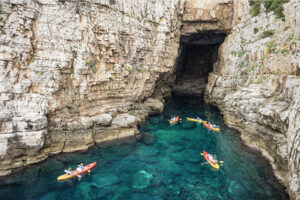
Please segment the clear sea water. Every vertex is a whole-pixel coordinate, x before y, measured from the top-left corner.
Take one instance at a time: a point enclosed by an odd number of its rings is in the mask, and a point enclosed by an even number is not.
[[[56,199],[73,200],[88,200],[93,199],[114,200],[176,200],[217,200],[226,199],[247,200],[288,199],[282,188],[276,181],[268,164],[258,153],[245,147],[240,140],[238,134],[224,125],[221,114],[215,109],[196,98],[173,98],[167,101],[164,112],[160,115],[151,117],[141,126],[140,131],[152,134],[152,141],[141,141],[118,145],[119,144],[98,148],[94,148],[84,153],[76,153],[59,155],[48,159],[44,162],[29,167],[18,173],[0,180],[0,199],[6,200],[13,199],[31,199],[52,200]],[[94,161],[98,162],[97,168],[80,180],[75,179],[71,181],[61,182],[56,181],[57,176],[61,175],[68,166],[75,168],[78,163],[88,164]],[[197,117],[197,116],[221,127],[221,133],[215,133],[196,123],[184,121],[185,117]],[[203,150],[216,155],[218,160],[225,161],[218,171],[209,166],[200,154]],[[171,126],[168,121],[172,115],[178,115],[183,119],[181,123]]]

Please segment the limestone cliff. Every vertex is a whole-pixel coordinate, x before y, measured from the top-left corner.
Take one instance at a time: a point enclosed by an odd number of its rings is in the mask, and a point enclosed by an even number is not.
[[[259,15],[254,17],[248,12],[250,8],[246,3],[244,7],[236,8],[239,13],[244,13],[240,20],[239,24],[233,26],[233,30],[227,37],[219,50],[218,60],[214,65],[214,70],[209,76],[206,88],[206,101],[218,106],[221,111],[224,115],[225,122],[229,125],[239,129],[242,134],[242,138],[249,144],[260,148],[263,153],[269,158],[278,177],[288,189],[290,195],[292,199],[300,199],[300,89],[300,56],[299,52],[300,46],[300,5],[299,1],[292,1],[283,5],[284,9],[285,21],[279,19],[271,12],[265,12],[265,8],[261,5],[261,10]],[[245,10],[239,12],[240,8]]]
[[[84,150],[97,143],[120,140],[124,138],[137,136],[137,124],[149,114],[154,114],[163,110],[163,95],[168,93],[169,89],[161,89],[154,94],[156,84],[166,72],[171,74],[177,55],[179,37],[178,32],[180,24],[178,18],[183,9],[183,2],[176,0],[167,1],[127,0],[118,1],[110,0],[36,0],[1,0],[0,43],[0,175],[8,174],[16,168],[40,161],[53,154]]]
[[[166,1],[148,0],[1,0],[0,6],[0,175],[7,175],[17,168],[41,161],[54,154],[87,149],[96,144],[138,136],[137,126],[147,115],[161,112],[163,108],[163,97],[170,95],[172,91],[182,94],[205,95],[205,100],[219,107],[228,125],[238,128],[246,142],[260,148],[269,158],[278,176],[287,187],[292,199],[300,199],[300,149],[300,113],[300,71],[299,64],[300,30],[299,1],[292,0],[284,5],[285,22],[276,18],[272,12],[265,13],[263,5],[258,16],[252,17],[249,13],[250,8],[248,0],[172,0]]]

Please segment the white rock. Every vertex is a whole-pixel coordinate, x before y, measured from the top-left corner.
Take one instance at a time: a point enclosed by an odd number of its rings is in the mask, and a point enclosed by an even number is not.
[[[112,120],[112,115],[110,114],[101,114],[103,115],[99,115],[91,117],[94,123],[94,125],[99,126],[109,126],[111,124]]]
[[[120,114],[115,117],[112,122],[112,125],[119,127],[123,127],[123,128],[127,127],[131,127],[135,125],[136,119],[136,117],[132,115],[130,115],[126,113],[127,114]]]

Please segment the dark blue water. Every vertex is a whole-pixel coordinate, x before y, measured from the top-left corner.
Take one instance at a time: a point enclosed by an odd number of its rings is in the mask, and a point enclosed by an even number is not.
[[[12,176],[0,180],[0,199],[40,199],[47,200],[58,199],[73,200],[77,199],[84,200],[94,199],[121,200],[152,200],[173,199],[206,200],[227,199],[246,200],[287,199],[286,195],[270,173],[270,167],[256,154],[250,151],[242,145],[237,133],[226,128],[223,122],[222,117],[217,110],[203,103],[197,99],[173,99],[168,101],[163,114],[149,118],[145,124],[141,127],[141,131],[149,133],[146,139],[139,142],[92,149],[85,153],[59,155],[44,162],[30,167]],[[80,181],[76,180],[59,183],[55,179],[69,166],[73,167],[82,162],[87,164],[98,160],[98,166],[91,174],[84,177]],[[183,121],[173,126],[169,126],[168,119],[174,115],[178,115],[182,118],[198,116],[220,126],[222,132],[216,133],[208,130],[204,127],[195,123]],[[225,161],[220,170],[216,170],[206,163],[200,153],[204,150],[216,155],[218,159]]]

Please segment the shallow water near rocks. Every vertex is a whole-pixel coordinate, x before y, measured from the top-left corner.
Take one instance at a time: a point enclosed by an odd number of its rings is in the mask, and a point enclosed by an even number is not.
[[[42,163],[30,167],[18,173],[0,180],[0,199],[41,199],[45,200],[60,199],[70,200],[101,199],[147,200],[178,199],[202,200],[229,199],[244,200],[289,199],[286,194],[270,172],[271,168],[257,153],[251,151],[242,144],[237,133],[225,127],[219,111],[195,98],[173,98],[167,101],[163,114],[149,118],[141,128],[141,132],[151,133],[146,136],[150,142],[144,140],[132,143],[92,149],[85,153],[65,154],[53,157]],[[68,166],[74,167],[80,163],[88,164],[94,161],[98,162],[97,168],[80,180],[65,181],[60,183],[56,181],[57,176],[61,175]],[[204,150],[215,155],[225,163],[218,171],[209,166],[200,154]],[[220,126],[221,132],[216,133],[207,129],[200,124],[185,121],[185,117],[198,117]],[[169,125],[168,120],[172,115],[178,115],[184,120],[173,126]]]

